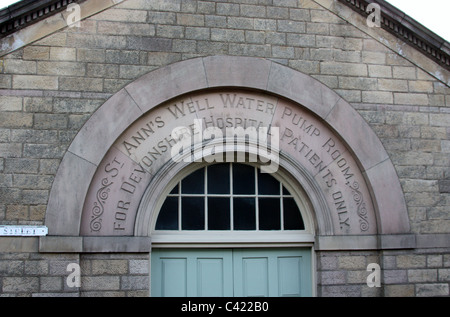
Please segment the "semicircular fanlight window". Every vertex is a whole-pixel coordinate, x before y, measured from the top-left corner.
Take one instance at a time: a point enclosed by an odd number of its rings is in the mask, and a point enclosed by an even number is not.
[[[301,213],[293,196],[279,181],[269,174],[262,173],[257,167],[243,164],[222,163],[208,166],[198,170],[181,180],[173,189],[167,197],[160,211],[156,224],[155,230],[186,231],[273,231],[306,230]]]

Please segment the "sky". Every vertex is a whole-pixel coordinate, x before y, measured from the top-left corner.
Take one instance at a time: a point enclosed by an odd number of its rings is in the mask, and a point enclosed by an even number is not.
[[[385,0],[409,15],[429,29],[450,42],[450,20],[448,17],[448,13],[450,10],[450,0]],[[0,9],[18,1],[17,0],[0,0]]]

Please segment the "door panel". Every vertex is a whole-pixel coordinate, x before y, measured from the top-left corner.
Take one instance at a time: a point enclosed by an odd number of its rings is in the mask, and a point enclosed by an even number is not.
[[[161,284],[162,287],[161,292],[161,296],[166,297],[183,297],[187,296],[187,260],[182,258],[178,259],[174,258],[167,258],[161,260],[161,272],[162,270],[161,279],[162,277]]]
[[[224,282],[224,259],[220,258],[203,258],[197,260],[197,295],[200,297],[208,296],[215,297],[223,297],[225,288]]]
[[[235,285],[239,290],[239,296],[250,297],[265,297],[269,296],[269,275],[268,258],[266,257],[253,258],[249,257],[242,257],[242,259],[234,261],[235,265]],[[242,286],[239,286],[241,282]],[[242,287],[242,293],[240,292]]]
[[[151,288],[152,296],[175,297],[199,297],[203,296],[212,297],[253,297],[312,296],[311,267],[311,249],[279,249],[239,249],[161,250],[157,249],[152,251]]]
[[[232,281],[232,251],[227,249],[221,250],[164,250],[154,249],[151,254],[151,295],[157,297],[200,297],[204,296],[211,297],[229,297],[233,296]]]
[[[297,297],[301,296],[301,283],[302,257],[278,257],[278,297]]]

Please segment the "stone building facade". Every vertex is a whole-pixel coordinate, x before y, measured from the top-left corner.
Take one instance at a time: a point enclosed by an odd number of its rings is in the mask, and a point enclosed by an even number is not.
[[[149,296],[155,277],[151,255],[155,249],[244,248],[300,248],[311,253],[308,296],[450,296],[450,79],[449,44],[381,0],[381,27],[370,26],[365,1],[327,0],[88,0],[84,1],[42,1],[39,10],[24,6],[19,13],[30,17],[16,20],[13,13],[2,26],[0,78],[0,226],[47,226],[47,236],[0,236],[0,296]],[[273,235],[257,230],[254,235],[217,237],[217,232],[205,232],[205,236],[158,235],[155,229],[158,213],[174,186],[195,169],[195,163],[174,163],[167,150],[175,144],[169,133],[179,125],[189,127],[195,118],[222,130],[228,117],[230,126],[251,126],[250,121],[280,128],[280,170],[276,177],[290,192],[299,206],[306,227],[300,232]],[[369,287],[370,263],[380,265],[380,287]],[[80,267],[81,285],[70,284],[76,271],[68,268],[75,263]],[[241,109],[224,110],[234,99],[242,100]]]

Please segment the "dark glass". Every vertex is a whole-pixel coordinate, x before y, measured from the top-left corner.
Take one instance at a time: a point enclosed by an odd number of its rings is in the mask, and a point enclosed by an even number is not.
[[[280,195],[280,183],[274,177],[267,173],[263,173],[262,174],[260,170],[258,170],[258,190],[260,195]]]
[[[234,212],[233,210],[234,224],[234,230],[256,230],[256,206],[254,198],[233,198],[233,204]]]
[[[283,195],[287,195],[291,196],[291,194],[283,185]]]
[[[169,193],[173,195],[175,194],[178,194],[179,192],[179,185],[178,185]]]
[[[160,211],[157,221],[156,226],[156,230],[178,230],[178,197],[167,197]]]
[[[208,167],[208,194],[230,194],[230,164],[218,164],[216,165],[212,165]]]
[[[185,178],[185,179],[182,180],[182,193],[185,194],[204,194],[204,170],[203,168],[199,170],[198,170]]]
[[[224,198],[208,197],[208,230],[230,230],[230,198]]]
[[[240,164],[233,164],[233,194],[242,194],[246,195],[255,194],[255,168],[251,166]]]
[[[280,198],[259,198],[259,230],[281,230]]]
[[[294,199],[292,198],[284,198],[283,200],[284,214],[284,229],[287,230],[304,230],[305,228],[303,220],[299,209]]]
[[[205,208],[204,201],[204,197],[182,197],[182,230],[205,230],[204,212]]]

